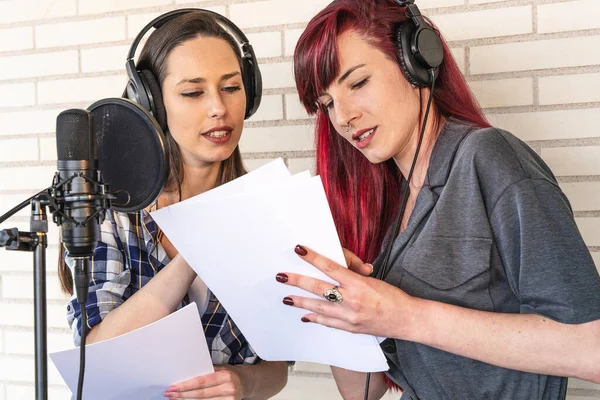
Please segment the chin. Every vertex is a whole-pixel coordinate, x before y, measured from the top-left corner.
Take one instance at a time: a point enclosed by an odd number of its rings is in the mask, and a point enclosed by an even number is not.
[[[388,160],[393,157],[391,155],[376,153],[372,151],[366,150],[367,151],[362,151],[363,156],[371,163],[374,164],[379,164]]]
[[[205,159],[209,160],[212,162],[221,162],[227,160],[233,153],[235,149],[235,147],[231,147],[233,148],[224,149],[220,149],[216,151],[211,152],[211,154],[207,154]]]

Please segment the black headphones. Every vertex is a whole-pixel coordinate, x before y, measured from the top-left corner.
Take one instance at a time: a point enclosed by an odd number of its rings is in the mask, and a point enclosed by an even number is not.
[[[419,87],[428,87],[432,85],[432,77],[431,70],[434,69],[434,79],[437,78],[440,66],[444,58],[443,47],[440,37],[434,30],[425,20],[417,6],[414,4],[414,0],[394,0],[395,3],[405,8],[410,19],[400,24],[396,33],[396,38],[398,46],[398,56],[401,67],[408,81],[413,85]]]
[[[262,78],[253,49],[244,33],[230,20],[217,13],[208,10],[189,8],[168,12],[154,19],[143,28],[133,41],[126,60],[126,69],[129,79],[123,96],[139,104],[151,113],[165,132],[167,128],[167,118],[160,86],[155,76],[148,70],[137,70],[134,61],[135,53],[139,43],[147,31],[153,28],[158,29],[163,25],[179,16],[195,12],[200,12],[212,15],[218,23],[225,27],[240,44],[242,53],[242,75],[246,96],[246,105],[245,120],[253,115],[261,104],[262,90]]]

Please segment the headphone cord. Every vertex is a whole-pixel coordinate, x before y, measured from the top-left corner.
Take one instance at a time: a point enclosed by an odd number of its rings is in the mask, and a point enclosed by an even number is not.
[[[417,146],[409,174],[402,188],[406,187],[406,189],[402,190],[403,195],[401,199],[401,205],[393,226],[393,235],[390,239],[386,251],[386,255],[382,267],[377,273],[376,278],[382,280],[386,278],[389,268],[388,263],[395,238],[398,234],[399,229],[406,207],[410,192],[410,184],[422,143],[425,129],[427,124],[430,108],[432,102],[435,85],[435,69],[432,68],[428,71],[430,76],[431,82],[430,92],[425,114]],[[369,389],[371,372],[368,372],[366,378],[364,396],[364,400],[368,400],[369,396]]]

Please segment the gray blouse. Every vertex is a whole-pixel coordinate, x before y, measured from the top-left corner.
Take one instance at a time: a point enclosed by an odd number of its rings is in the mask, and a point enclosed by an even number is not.
[[[413,296],[479,310],[503,313],[535,313],[563,323],[577,324],[600,319],[600,277],[589,252],[576,226],[568,200],[560,189],[550,169],[534,151],[510,133],[494,128],[479,130],[451,119],[445,125],[434,147],[424,187],[420,191],[407,227],[394,241],[389,261],[391,265],[385,280]],[[568,379],[506,369],[456,355],[421,344],[398,340],[384,347],[390,366],[388,376],[405,390],[402,400],[469,399],[565,399]],[[380,268],[384,257],[383,252],[374,263],[375,269]],[[389,243],[389,233],[383,248]]]

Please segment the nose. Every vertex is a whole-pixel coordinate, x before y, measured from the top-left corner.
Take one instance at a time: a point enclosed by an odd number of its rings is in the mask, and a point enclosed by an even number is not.
[[[210,96],[209,100],[207,103],[207,112],[209,117],[214,119],[218,119],[223,117],[226,113],[226,108],[220,93],[218,90],[216,93]]]
[[[350,100],[342,99],[338,99],[334,101],[334,106],[332,111],[334,112],[335,123],[339,126],[349,126],[353,120],[355,120],[358,116],[358,111],[353,105]]]

